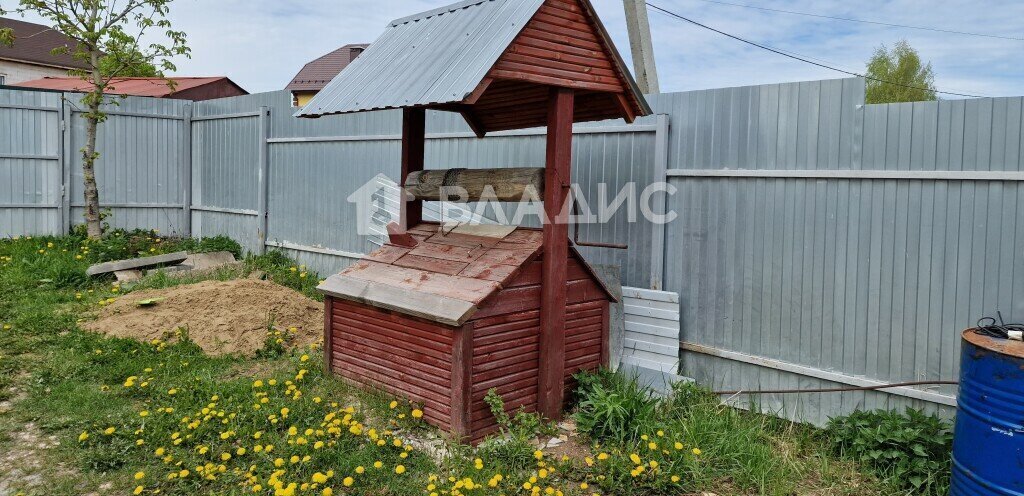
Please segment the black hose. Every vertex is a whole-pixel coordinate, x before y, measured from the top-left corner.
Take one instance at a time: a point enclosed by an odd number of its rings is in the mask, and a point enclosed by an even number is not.
[[[977,326],[974,330],[975,333],[986,336],[1001,339],[1011,339],[1011,333],[1020,336],[1024,331],[1024,324],[1005,324],[1002,317],[1001,312],[997,311],[998,321],[992,317],[986,317],[979,319]]]

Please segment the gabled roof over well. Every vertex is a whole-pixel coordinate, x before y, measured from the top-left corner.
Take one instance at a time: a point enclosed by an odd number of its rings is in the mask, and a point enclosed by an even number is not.
[[[548,85],[577,89],[576,121],[624,118],[629,121],[652,112],[588,0],[468,0],[390,22],[382,36],[335,78],[296,116],[317,117],[324,115],[386,109],[420,107],[461,112],[479,134],[490,131],[545,125]]]
[[[519,227],[485,225],[438,229],[440,225],[425,223],[407,231],[418,243],[411,248],[388,244],[336,275],[329,277],[317,288],[328,295],[452,326],[462,325],[494,295],[507,286],[531,263],[543,255],[542,231]],[[582,268],[597,284],[609,299],[615,300],[600,278],[574,249],[569,251]]]
[[[370,45],[366,44],[348,44],[309,62],[294,76],[285,89],[291,91],[320,91],[336,76],[362,53]]]

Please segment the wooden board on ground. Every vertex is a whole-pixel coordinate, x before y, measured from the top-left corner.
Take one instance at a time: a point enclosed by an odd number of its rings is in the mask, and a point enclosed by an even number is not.
[[[174,265],[182,263],[188,258],[188,254],[185,251],[173,253],[140,258],[100,263],[89,267],[86,272],[88,275],[93,276],[120,271],[153,267],[160,265]]]

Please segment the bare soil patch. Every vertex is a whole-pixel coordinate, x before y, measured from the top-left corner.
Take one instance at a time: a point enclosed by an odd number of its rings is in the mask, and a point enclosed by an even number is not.
[[[96,320],[84,323],[83,328],[110,336],[149,341],[161,339],[179,329],[187,329],[190,339],[211,355],[233,354],[251,356],[265,345],[269,323],[281,330],[295,328],[293,346],[307,346],[319,340],[323,334],[323,305],[291,289],[266,281],[247,279],[227,281],[209,281],[157,290],[147,290],[129,293],[103,309]],[[161,299],[153,306],[139,306],[137,302],[149,299]]]

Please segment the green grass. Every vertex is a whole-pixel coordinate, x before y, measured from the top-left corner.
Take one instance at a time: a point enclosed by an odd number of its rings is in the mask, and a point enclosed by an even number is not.
[[[861,474],[853,463],[837,459],[830,451],[830,444],[820,430],[749,411],[735,409],[721,404],[718,398],[702,388],[686,383],[677,383],[668,398],[652,398],[630,377],[604,371],[578,376],[581,385],[577,392],[578,407],[575,416],[581,430],[616,447],[655,458],[667,448],[670,452],[681,446],[683,452],[700,454],[680,461],[672,460],[685,475],[684,489],[691,491],[712,491],[719,494],[826,494],[847,495],[896,493],[893,489],[878,484],[872,477]],[[621,484],[615,488],[620,494],[661,494],[658,479],[642,484]],[[652,442],[658,445],[657,450],[649,449]]]
[[[681,388],[673,398],[656,406],[656,415],[620,421],[603,432],[588,426],[595,439],[581,442],[575,457],[562,459],[527,452],[529,430],[551,434],[550,427],[525,416],[507,425],[517,444],[506,446],[493,440],[480,449],[451,445],[447,457],[435,459],[409,443],[437,434],[411,414],[416,407],[378,392],[357,391],[321,371],[322,356],[316,348],[261,354],[262,358],[207,357],[184,334],[172,342],[143,343],[82,332],[76,323],[102,301],[141,289],[157,289],[209,279],[226,280],[262,271],[268,279],[316,298],[319,276],[279,253],[244,257],[244,266],[182,279],[156,275],[131,286],[85,276],[85,269],[93,262],[181,250],[237,250],[237,245],[223,238],[207,241],[163,239],[158,233],[115,231],[100,241],[87,241],[80,235],[0,240],[0,401],[8,402],[0,420],[0,482],[28,495],[105,493],[130,494],[139,486],[142,494],[325,494],[419,495],[490,494],[593,494],[681,494],[711,491],[721,494],[885,494],[887,489],[831,454],[815,430],[723,406],[700,390]],[[619,394],[634,394],[621,378],[608,389]]]

